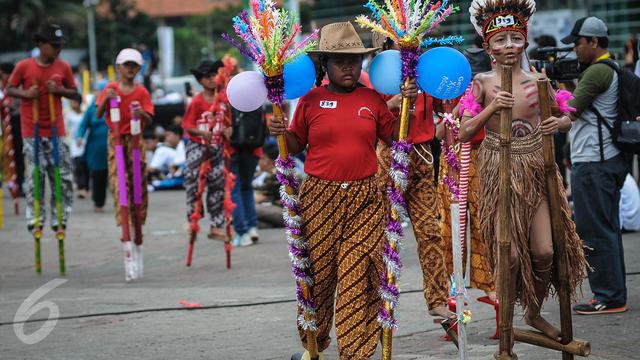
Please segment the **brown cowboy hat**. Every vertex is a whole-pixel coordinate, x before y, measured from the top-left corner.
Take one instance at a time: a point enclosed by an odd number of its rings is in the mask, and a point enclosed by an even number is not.
[[[325,25],[321,30],[320,39],[318,49],[309,53],[316,54],[368,54],[378,50],[381,48],[365,48],[361,39],[354,27],[350,22],[339,22]]]

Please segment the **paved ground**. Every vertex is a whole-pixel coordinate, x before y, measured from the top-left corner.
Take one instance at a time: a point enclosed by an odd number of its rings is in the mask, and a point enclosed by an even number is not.
[[[45,232],[43,243],[43,276],[37,276],[33,269],[33,245],[23,219],[9,214],[9,201],[4,201],[5,229],[0,230],[0,359],[285,359],[299,348],[294,322],[293,286],[282,230],[263,230],[260,245],[233,250],[233,270],[225,270],[223,249],[220,243],[203,240],[197,243],[193,268],[185,268],[184,261],[186,247],[184,194],[180,192],[151,193],[149,221],[145,229],[145,279],[128,284],[124,282],[122,257],[119,245],[119,229],[115,227],[111,209],[104,214],[93,214],[89,200],[77,200],[66,243],[67,267],[66,282],[47,293],[39,300],[58,308],[60,320],[51,326],[41,321],[23,325],[13,323],[19,307],[35,290],[59,277],[57,271],[56,243],[49,230]],[[636,347],[640,339],[639,331],[640,275],[640,234],[625,235],[628,278],[630,312],[617,316],[574,317],[575,337],[591,340],[593,349],[592,359],[605,360],[640,359]],[[404,254],[405,269],[401,282],[403,290],[399,330],[394,339],[394,359],[456,359],[458,354],[452,344],[441,340],[442,331],[427,315],[420,289],[421,279],[413,238],[410,234]],[[469,325],[470,359],[490,359],[497,342],[488,339],[495,329],[494,314],[490,307],[471,301],[474,321]],[[561,359],[560,354],[527,345],[517,344],[515,349],[521,359]],[[551,320],[558,321],[557,305],[550,301],[543,311]],[[186,310],[179,300],[201,303],[205,309]],[[52,330],[44,340],[31,344],[34,332]],[[47,319],[49,311],[41,308],[30,319]],[[328,359],[337,359],[335,342],[326,353]],[[470,290],[472,299],[481,294]],[[590,294],[586,282],[583,293]],[[520,313],[515,322],[520,323]]]

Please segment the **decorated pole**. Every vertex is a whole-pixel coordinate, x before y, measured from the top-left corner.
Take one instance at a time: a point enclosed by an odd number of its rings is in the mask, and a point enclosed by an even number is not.
[[[455,304],[456,318],[453,326],[449,330],[450,320],[444,320],[443,326],[447,332],[453,339],[459,351],[459,358],[463,360],[467,359],[467,344],[466,325],[471,319],[471,312],[465,309],[465,304],[467,297],[463,272],[463,256],[466,242],[467,228],[467,205],[470,143],[459,143],[460,120],[453,114],[453,104],[449,99],[443,102],[444,112],[442,116],[445,129],[445,136],[442,142],[443,152],[448,171],[442,180],[447,186],[451,194],[450,213],[451,211],[452,251],[453,271],[451,288],[452,304]]]
[[[41,247],[42,225],[40,221],[41,204],[40,179],[39,152],[40,148],[39,123],[39,98],[32,99],[32,120],[34,124],[34,156],[33,175],[34,197],[33,207],[34,209],[34,222],[33,233],[35,245],[35,269],[38,274],[42,274],[41,261]],[[34,80],[33,84],[37,87],[38,83]]]
[[[130,104],[131,116],[130,126],[132,138],[131,147],[132,147],[133,197],[133,217],[134,235],[133,258],[136,265],[137,277],[142,277],[144,265],[143,262],[143,240],[142,217],[141,209],[142,205],[142,179],[141,156],[141,142],[142,122],[139,116],[134,113],[140,108],[139,102],[135,101]]]
[[[514,296],[512,292],[512,279],[510,259],[512,241],[511,218],[509,211],[511,204],[511,190],[510,186],[511,168],[511,143],[512,109],[502,109],[500,113],[500,151],[499,186],[499,196],[498,243],[499,247],[498,274],[498,285],[500,309],[500,338],[498,360],[510,360],[516,357],[512,354],[513,322]],[[501,90],[509,93],[512,93],[512,67],[507,65],[502,65],[500,69],[501,77]]]
[[[317,30],[301,42],[294,45],[294,40],[301,31],[301,27],[293,16],[283,9],[276,9],[274,3],[266,0],[250,0],[251,16],[246,9],[233,19],[235,33],[243,40],[244,44],[239,43],[226,34],[222,37],[260,67],[264,75],[263,79],[269,101],[273,104],[274,117],[282,118],[282,105],[285,95],[284,69],[286,65],[316,46]],[[319,357],[318,345],[316,339],[315,304],[312,298],[312,279],[309,272],[311,266],[308,250],[308,243],[303,234],[303,229],[298,200],[299,185],[295,172],[295,162],[289,153],[284,135],[277,137],[279,156],[276,162],[277,177],[281,184],[280,192],[292,270],[296,283],[297,303],[302,312],[298,319],[298,324],[306,332],[307,350],[312,360]],[[229,88],[227,94],[232,105],[242,111],[252,111],[262,105],[263,99],[258,106],[242,109],[235,106]]]
[[[59,141],[57,133],[56,114],[54,95],[50,93],[48,93],[48,100],[51,125],[51,138],[53,147],[54,169],[54,188],[57,224],[56,233],[56,237],[58,241],[59,259],[59,269],[61,275],[65,275],[66,268],[65,265],[64,246],[65,232],[65,226],[63,223],[63,211],[60,166]]]
[[[409,125],[409,113],[412,106],[411,99],[403,96],[398,141],[393,142],[391,151],[392,159],[390,170],[391,180],[387,192],[391,206],[391,213],[388,218],[386,231],[387,241],[384,248],[383,259],[385,267],[381,276],[381,285],[380,294],[384,302],[379,312],[378,319],[383,328],[382,343],[382,360],[390,360],[392,355],[392,331],[397,328],[396,313],[399,300],[399,289],[397,284],[401,268],[401,263],[398,251],[403,237],[403,233],[401,224],[407,217],[406,203],[404,199],[409,171],[409,155],[412,150],[412,145],[406,141]],[[372,19],[364,15],[357,16],[356,21],[361,27],[369,29],[393,40],[400,47],[401,69],[401,83],[405,85],[416,79],[420,46],[424,37],[443,21],[455,10],[446,0],[433,5],[428,1],[386,1],[382,7],[374,0],[369,0],[365,6],[371,11]],[[436,43],[442,40],[431,40]]]
[[[133,257],[129,224],[129,206],[126,173],[126,164],[120,129],[120,125],[121,117],[118,98],[113,98],[109,100],[110,114],[110,118],[114,126],[116,168],[118,180],[118,188],[120,207],[120,218],[122,233],[122,239],[121,237],[125,266],[125,280],[129,281],[136,278],[135,263]]]
[[[6,180],[8,177],[8,185],[13,201],[15,215],[19,215],[19,192],[15,159],[15,151],[11,121],[10,108],[3,103],[2,112],[2,123],[4,123],[4,134],[5,134],[3,146],[6,149],[4,153],[8,158],[9,165],[8,168],[8,174],[4,174]]]

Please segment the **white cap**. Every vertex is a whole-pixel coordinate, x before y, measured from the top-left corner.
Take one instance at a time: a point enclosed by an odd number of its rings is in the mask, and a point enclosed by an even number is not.
[[[116,59],[116,65],[120,65],[129,62],[133,62],[141,66],[143,65],[143,61],[142,56],[140,52],[134,49],[130,48],[126,48],[121,50],[118,55]]]

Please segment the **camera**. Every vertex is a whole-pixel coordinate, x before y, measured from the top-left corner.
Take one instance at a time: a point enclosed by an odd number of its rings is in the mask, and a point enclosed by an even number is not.
[[[548,78],[552,80],[561,81],[567,81],[577,79],[581,72],[580,65],[577,59],[567,58],[569,53],[573,52],[573,47],[565,47],[561,48],[557,47],[545,47],[536,49],[538,58],[545,60],[530,60],[531,65],[540,73],[544,69]]]

